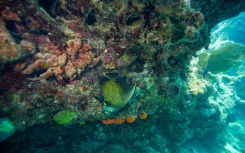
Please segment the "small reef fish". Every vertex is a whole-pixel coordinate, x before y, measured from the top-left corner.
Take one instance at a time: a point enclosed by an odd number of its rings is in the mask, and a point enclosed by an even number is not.
[[[113,74],[115,73],[111,74],[107,74],[105,77],[101,77],[100,81],[101,89],[101,93],[100,97],[95,97],[101,104],[103,108],[104,113],[109,115],[109,114],[117,112],[125,106],[129,102],[133,95],[136,87],[136,85],[132,86],[126,83],[126,79],[124,78],[118,77],[118,74]]]
[[[201,76],[202,75],[203,78],[205,78],[208,73],[208,71],[204,69],[200,70],[198,70],[198,72]]]

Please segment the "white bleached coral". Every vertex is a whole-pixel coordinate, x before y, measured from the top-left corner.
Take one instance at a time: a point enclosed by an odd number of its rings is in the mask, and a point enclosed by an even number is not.
[[[205,93],[205,92],[210,85],[209,81],[205,80],[199,73],[198,75],[198,68],[194,66],[196,65],[194,64],[195,60],[192,60],[193,63],[191,63],[189,69],[190,71],[188,80],[187,84],[188,88],[192,93],[194,95],[199,95]]]

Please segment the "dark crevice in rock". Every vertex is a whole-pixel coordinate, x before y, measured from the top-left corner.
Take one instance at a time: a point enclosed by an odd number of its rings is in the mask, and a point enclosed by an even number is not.
[[[89,12],[85,21],[88,25],[93,25],[97,22],[95,14],[95,10],[94,12],[93,10]]]
[[[57,0],[38,0],[39,5],[47,12],[48,12],[48,13],[51,17],[55,17],[57,13],[57,10],[59,6],[59,1]]]
[[[205,18],[205,21],[208,25],[211,30],[215,25],[224,20],[235,16],[239,14],[240,12],[245,11],[245,4],[243,0],[226,0],[214,1],[210,0],[206,1],[192,0],[191,3],[191,7],[203,13]]]
[[[130,26],[134,24],[136,22],[140,20],[141,18],[139,14],[133,14],[129,16],[126,22],[126,24]]]
[[[17,44],[18,43],[19,43],[21,38],[17,31],[15,24],[17,24],[13,21],[5,20],[5,23],[6,27],[11,35]]]
[[[145,27],[149,26],[150,22],[150,16],[151,12],[155,9],[155,6],[151,3],[149,3],[143,12],[144,20],[145,18],[144,27]]]

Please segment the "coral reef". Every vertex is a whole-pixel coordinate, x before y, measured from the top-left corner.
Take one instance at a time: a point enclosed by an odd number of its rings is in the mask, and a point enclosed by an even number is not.
[[[203,131],[202,126],[207,126],[217,122],[216,129],[220,129],[225,122],[217,123],[225,118],[219,110],[219,105],[211,104],[201,104],[197,101],[206,100],[210,93],[207,80],[200,74],[196,75],[196,70],[189,65],[192,58],[202,47],[208,47],[210,30],[217,22],[238,14],[245,9],[244,1],[229,2],[229,6],[235,6],[224,11],[220,10],[227,7],[226,1],[204,1],[168,0],[164,1],[154,0],[122,0],[118,1],[96,0],[75,1],[61,0],[50,1],[46,0],[33,0],[13,1],[0,1],[0,73],[0,116],[7,116],[18,130],[23,130],[38,124],[51,123],[78,125],[86,123],[84,126],[92,127],[100,132],[100,138],[103,142],[103,133],[109,133],[108,139],[116,137],[105,129],[116,126],[124,129],[117,133],[118,139],[133,135],[134,138],[140,135],[152,135],[158,133],[153,124],[160,121],[165,130],[161,134],[176,137],[168,141],[165,137],[155,137],[149,140],[153,142],[157,140],[163,142],[155,147],[162,151],[169,146],[173,145],[177,148],[193,137],[198,133],[203,136],[207,133],[216,130],[207,128]],[[135,86],[134,95],[129,97],[117,113],[106,114],[103,109],[103,104],[96,97],[101,94],[102,87],[101,78],[113,73],[118,73],[126,85]],[[107,146],[103,152],[115,151],[122,146]],[[139,130],[141,134],[133,131],[135,125],[140,125]],[[209,121],[204,125],[200,125],[199,118]],[[155,152],[153,148],[148,148],[148,152]],[[169,150],[165,149],[165,152],[173,152],[176,150]],[[111,90],[112,96],[117,91]],[[136,142],[133,146],[140,147]],[[149,145],[144,140],[144,146]]]

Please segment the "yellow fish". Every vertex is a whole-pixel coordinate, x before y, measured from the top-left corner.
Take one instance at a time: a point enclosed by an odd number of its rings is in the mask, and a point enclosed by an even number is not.
[[[136,87],[136,85],[135,85],[132,87],[126,83],[126,82],[125,78],[119,78],[113,74],[107,74],[106,77],[102,77],[100,80],[101,88],[101,94],[100,98],[96,97],[97,100],[102,103],[103,110],[106,114],[110,114],[118,111],[122,108],[129,102],[133,95]]]

